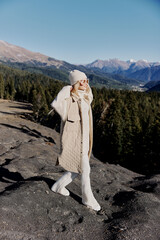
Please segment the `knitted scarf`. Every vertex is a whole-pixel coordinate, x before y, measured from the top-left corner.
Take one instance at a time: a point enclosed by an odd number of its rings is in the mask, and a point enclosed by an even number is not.
[[[93,93],[92,95],[91,88],[89,92],[89,93],[84,92],[83,97],[83,99],[88,103],[86,104],[90,105],[93,99]],[[77,100],[77,101],[81,99],[81,97],[76,94],[72,92],[71,91],[71,96],[74,96]]]

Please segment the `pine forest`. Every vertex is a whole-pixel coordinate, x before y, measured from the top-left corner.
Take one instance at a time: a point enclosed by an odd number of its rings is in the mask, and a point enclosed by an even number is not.
[[[93,98],[92,104],[93,120],[93,155],[105,163],[118,164],[138,173],[147,174],[157,174],[160,170],[160,92],[139,92],[128,90],[124,90],[108,89],[104,87],[100,89],[92,86]],[[57,113],[48,115],[48,112],[52,109],[50,105],[51,103],[63,86],[67,85],[69,83],[56,80],[52,78],[41,74],[28,72],[0,65],[0,98],[28,102],[32,104],[33,115],[32,120],[49,127],[59,132],[60,130],[60,118]]]

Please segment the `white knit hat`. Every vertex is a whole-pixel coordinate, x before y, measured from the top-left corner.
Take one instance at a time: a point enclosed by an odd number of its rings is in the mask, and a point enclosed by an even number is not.
[[[70,71],[69,76],[69,78],[71,85],[74,85],[77,81],[82,80],[88,79],[87,78],[86,74],[78,70],[72,70],[74,71]]]

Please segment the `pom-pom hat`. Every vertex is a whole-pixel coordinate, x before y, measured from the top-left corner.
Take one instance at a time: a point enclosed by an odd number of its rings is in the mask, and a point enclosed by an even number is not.
[[[69,75],[69,79],[72,86],[73,85],[78,81],[83,80],[87,80],[87,78],[86,74],[78,70],[72,70],[74,71],[70,71]]]

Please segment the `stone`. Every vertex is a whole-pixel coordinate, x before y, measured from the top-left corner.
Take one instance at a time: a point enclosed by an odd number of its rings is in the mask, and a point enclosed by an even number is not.
[[[121,240],[125,239],[130,240],[159,240],[160,232],[160,175],[147,176],[136,173],[117,165],[101,162],[92,155],[90,160],[91,170],[90,176],[93,193],[102,208],[99,212],[86,208],[82,203],[81,194],[81,177],[79,176],[71,183],[67,187],[71,196],[65,196],[52,192],[51,188],[55,181],[63,174],[65,170],[59,166],[55,166],[57,155],[59,151],[59,135],[56,131],[26,119],[26,113],[31,115],[30,104],[4,100],[0,100],[0,240],[49,240],[90,239]]]

